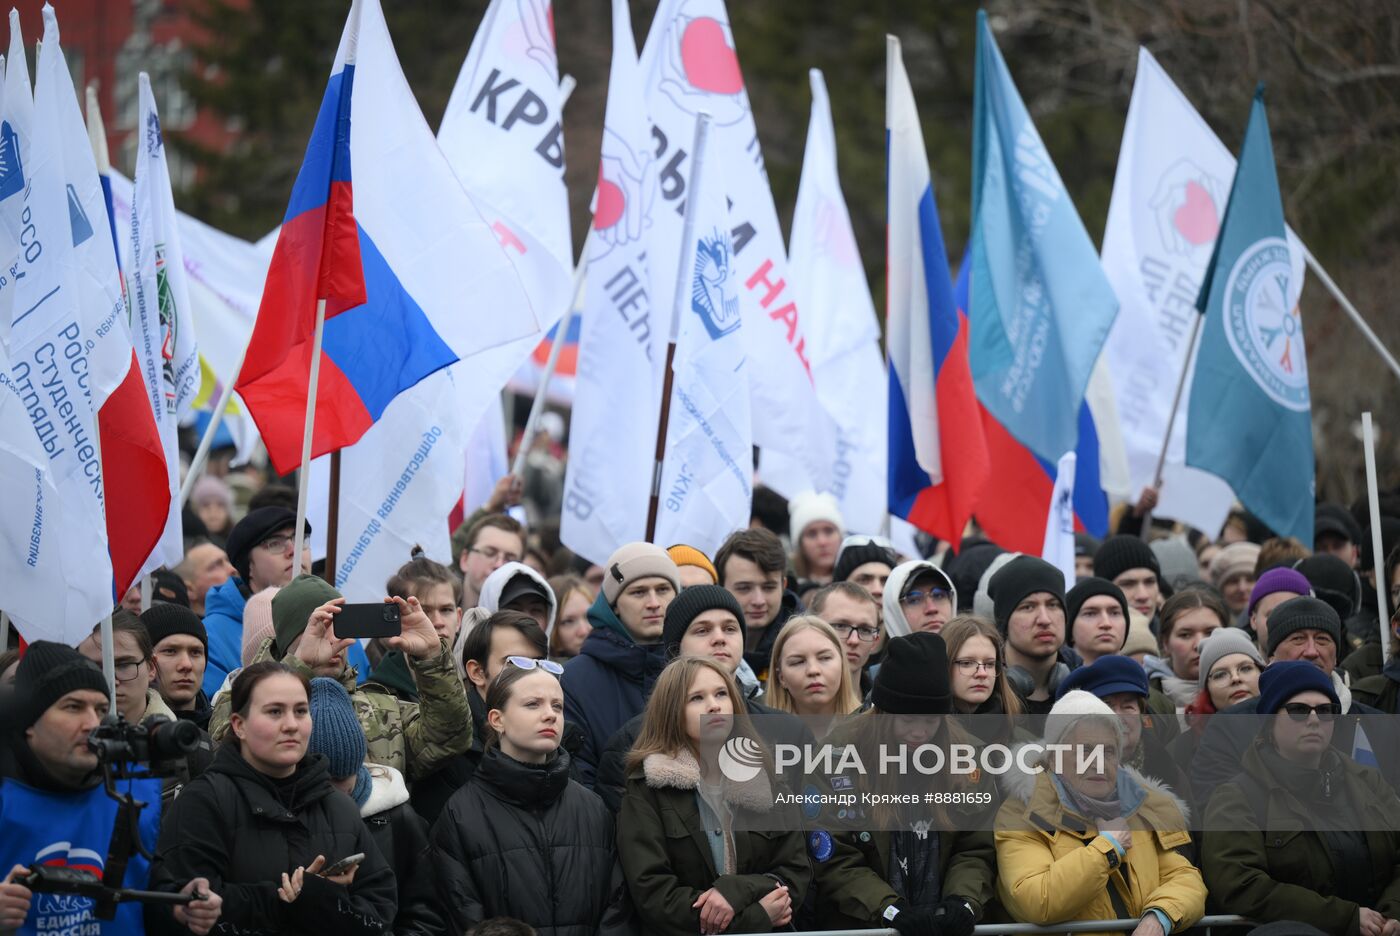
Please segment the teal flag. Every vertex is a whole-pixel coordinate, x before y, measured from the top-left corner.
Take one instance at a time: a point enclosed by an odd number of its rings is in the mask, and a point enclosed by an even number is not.
[[[1281,536],[1294,536],[1307,545],[1313,542],[1314,502],[1314,461],[1308,376],[1301,318],[1290,285],[1293,276],[1262,88],[1256,93],[1224,219],[1197,303],[1204,318],[1191,391],[1187,438],[1186,464],[1215,473],[1228,482],[1243,505]]]
[[[973,212],[969,258],[969,357],[978,399],[1014,438],[1051,465],[1077,445],[1085,388],[1118,309],[1118,300],[1102,269],[1099,256],[1017,90],[983,12],[979,10],[976,49],[973,150]]]

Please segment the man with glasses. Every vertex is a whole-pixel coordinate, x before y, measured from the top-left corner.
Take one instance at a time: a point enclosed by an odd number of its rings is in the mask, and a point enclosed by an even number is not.
[[[816,591],[810,597],[809,611],[830,624],[842,640],[853,684],[858,686],[862,699],[867,697],[871,687],[871,679],[867,667],[871,656],[879,645],[881,632],[878,602],[870,592],[858,584],[843,579]],[[838,559],[838,571],[842,563]]]
[[[463,589],[461,607],[474,609],[480,601],[481,590],[487,577],[506,563],[523,561],[525,549],[524,527],[513,518],[503,513],[488,513],[476,520],[467,530],[457,562],[463,576]]]
[[[899,565],[893,569],[883,591],[884,626],[891,636],[905,636],[913,632],[925,631],[937,634],[954,615],[957,604],[957,593],[952,581],[943,570],[926,560],[913,560]]]

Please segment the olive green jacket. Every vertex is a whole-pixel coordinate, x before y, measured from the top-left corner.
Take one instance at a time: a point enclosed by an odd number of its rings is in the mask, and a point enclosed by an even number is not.
[[[1239,776],[1215,789],[1206,812],[1202,860],[1211,906],[1221,912],[1238,913],[1261,923],[1283,920],[1302,921],[1334,934],[1359,934],[1359,904],[1335,896],[1336,878],[1328,848],[1319,832],[1306,831],[1317,823],[1317,805],[1306,806],[1274,778],[1259,754],[1260,740],[1246,752],[1242,762],[1249,779]],[[1400,830],[1400,801],[1377,770],[1335,754],[1330,765],[1344,787],[1350,804],[1370,829]],[[1390,918],[1400,918],[1400,831],[1367,831],[1364,836],[1370,853],[1371,891],[1380,897],[1371,908]]]
[[[355,669],[348,666],[338,678],[350,695],[367,741],[369,762],[395,768],[411,780],[426,776],[454,757],[469,750],[472,738],[472,721],[464,687],[453,666],[446,642],[442,640],[439,655],[426,660],[408,660],[420,695],[419,703],[401,702],[385,688],[373,683],[357,686]],[[228,733],[230,694],[226,688],[215,696],[209,727],[210,736],[217,744]],[[281,661],[310,679],[314,673],[300,660],[290,654]],[[252,662],[273,659],[270,638],[262,643]]]

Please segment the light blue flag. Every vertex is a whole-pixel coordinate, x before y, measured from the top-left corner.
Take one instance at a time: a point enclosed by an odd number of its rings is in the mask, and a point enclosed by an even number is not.
[[[1292,273],[1282,207],[1261,87],[1256,95],[1221,230],[1198,298],[1198,308],[1205,316],[1192,386],[1187,433],[1186,464],[1212,472],[1228,482],[1243,505],[1278,534],[1312,543],[1314,515],[1314,461],[1308,376],[1300,311],[1289,298]]]
[[[985,12],[979,10],[975,78],[970,306],[970,360],[978,398],[1015,438],[1051,464],[1076,447],[1080,410],[1089,377],[1118,309],[1117,299],[1101,268],[1099,256],[1025,108],[989,28]]]

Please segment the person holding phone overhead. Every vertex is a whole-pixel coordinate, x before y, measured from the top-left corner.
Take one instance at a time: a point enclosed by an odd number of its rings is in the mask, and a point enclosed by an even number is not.
[[[171,891],[192,877],[204,877],[223,898],[222,923],[242,934],[288,934],[333,933],[372,936],[385,932],[396,916],[395,879],[352,800],[334,788],[324,755],[307,755],[312,727],[307,679],[286,664],[263,660],[242,670],[232,683],[230,734],[207,771],[189,784],[167,809],[151,869],[151,887]],[[361,855],[365,858],[337,875],[328,872],[339,859]]]
[[[400,701],[384,687],[371,682],[358,687],[355,668],[347,664],[346,652],[356,639],[336,633],[335,622],[346,604],[341,593],[317,576],[301,575],[277,593],[272,602],[274,633],[259,649],[253,661],[280,661],[307,679],[321,675],[338,680],[349,692],[367,738],[369,762],[395,768],[413,783],[469,749],[472,736],[470,715],[464,688],[456,672],[446,640],[438,634],[416,598],[385,598],[386,606],[392,604],[400,615],[400,634],[383,640],[389,647],[405,653],[419,692],[418,703]],[[227,735],[230,727],[230,692],[220,692],[214,701],[209,734],[216,743]]]

